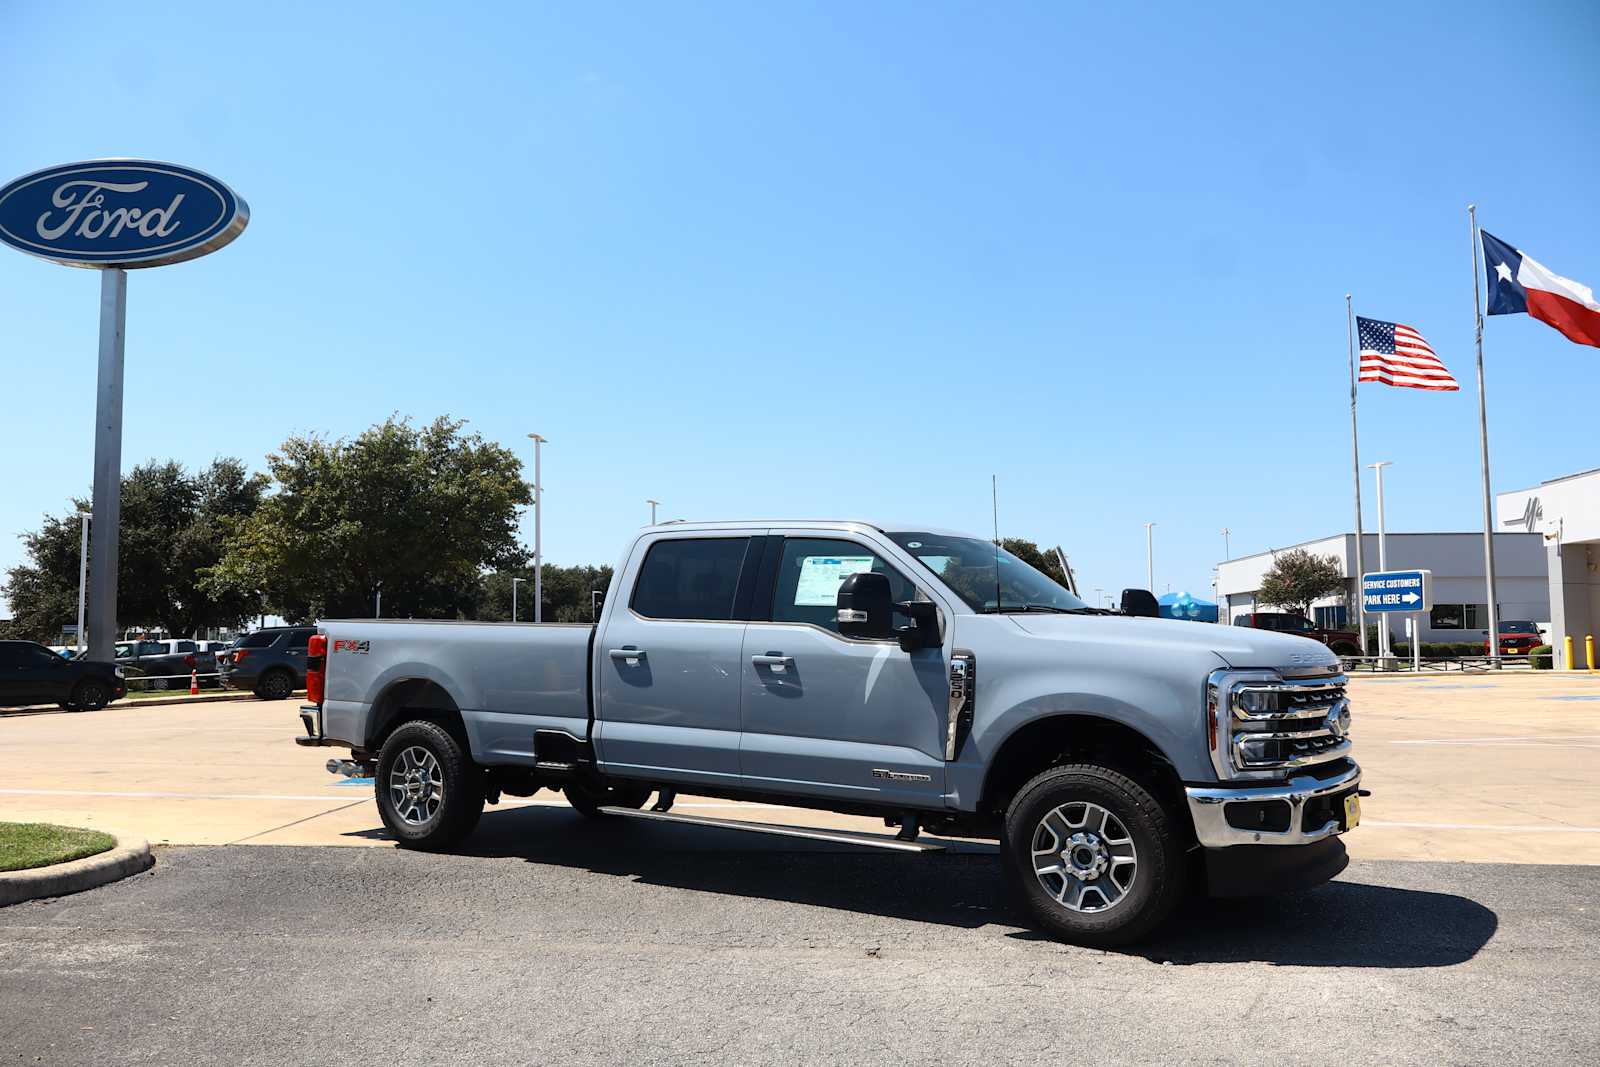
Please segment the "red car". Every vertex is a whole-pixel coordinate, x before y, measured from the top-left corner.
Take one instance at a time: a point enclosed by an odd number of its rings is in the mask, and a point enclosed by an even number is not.
[[[1535,647],[1544,643],[1535,623],[1531,621],[1502,621],[1499,625],[1499,642],[1501,655],[1526,655]],[[1486,654],[1491,654],[1491,648],[1485,631],[1486,638],[1484,648]]]
[[[1356,631],[1318,628],[1303,616],[1295,613],[1274,612],[1245,613],[1235,618],[1234,625],[1294,634],[1311,638],[1322,642],[1338,655],[1351,656],[1360,656],[1360,636]]]

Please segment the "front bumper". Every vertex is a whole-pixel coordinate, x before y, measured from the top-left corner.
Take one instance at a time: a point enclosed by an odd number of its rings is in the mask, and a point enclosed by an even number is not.
[[[1361,769],[1351,761],[1346,768],[1325,777],[1312,773],[1298,775],[1281,784],[1233,787],[1186,786],[1188,807],[1198,843],[1205,848],[1214,849],[1245,845],[1301,846],[1323,841],[1346,831],[1342,798],[1360,789]]]

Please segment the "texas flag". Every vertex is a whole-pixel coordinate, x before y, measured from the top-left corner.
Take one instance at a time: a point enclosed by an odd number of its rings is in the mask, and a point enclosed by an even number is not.
[[[1552,326],[1574,342],[1600,347],[1600,307],[1591,288],[1552,272],[1509,244],[1481,230],[1487,278],[1488,315],[1525,313]]]

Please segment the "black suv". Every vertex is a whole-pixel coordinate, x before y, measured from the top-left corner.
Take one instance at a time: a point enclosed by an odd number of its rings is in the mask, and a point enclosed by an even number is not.
[[[23,641],[0,641],[0,706],[19,706],[42,703],[56,703],[69,710],[97,710],[127,694],[122,669],[115,664],[84,659],[68,659],[35,642]]]
[[[217,654],[221,684],[226,688],[251,690],[259,697],[265,699],[285,699],[295,690],[304,688],[308,640],[316,631],[315,627],[274,627],[259,630],[241,637],[230,651]]]

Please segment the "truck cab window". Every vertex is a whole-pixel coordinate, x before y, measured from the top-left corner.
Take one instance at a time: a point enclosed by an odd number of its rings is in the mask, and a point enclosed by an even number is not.
[[[771,616],[772,621],[809,623],[838,634],[837,613],[837,594],[839,587],[849,575],[865,571],[884,573],[891,579],[891,598],[896,603],[920,598],[915,586],[865,546],[850,541],[815,538],[790,538],[785,540],[777,577]]]
[[[750,539],[741,538],[689,538],[658,541],[650,547],[640,571],[631,603],[632,610],[645,618],[691,620],[732,620],[734,613],[735,594]]]

